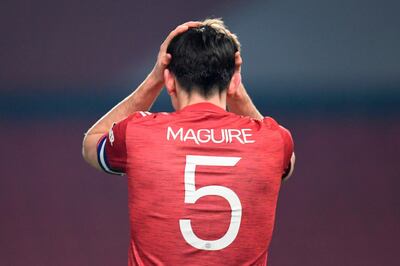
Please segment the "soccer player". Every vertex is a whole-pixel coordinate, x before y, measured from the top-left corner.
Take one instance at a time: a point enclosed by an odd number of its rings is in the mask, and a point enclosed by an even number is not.
[[[278,194],[282,181],[290,176],[294,166],[293,142],[290,133],[271,118],[262,116],[251,101],[241,81],[241,66],[240,45],[236,36],[227,29],[219,18],[199,22],[188,22],[179,26],[171,32],[161,46],[155,66],[143,83],[130,95],[112,109],[88,130],[83,140],[83,156],[90,165],[111,174],[126,175],[128,182],[129,213],[131,233],[128,265],[266,265],[269,246],[273,229]],[[170,96],[175,113],[152,113],[148,111],[164,86]]]

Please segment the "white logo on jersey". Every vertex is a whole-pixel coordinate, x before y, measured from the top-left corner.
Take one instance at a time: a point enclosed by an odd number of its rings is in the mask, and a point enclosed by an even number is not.
[[[111,146],[112,146],[115,139],[114,138],[113,127],[114,127],[116,123],[113,123],[113,124],[110,130],[109,129],[109,133],[108,136],[109,134],[109,139]]]

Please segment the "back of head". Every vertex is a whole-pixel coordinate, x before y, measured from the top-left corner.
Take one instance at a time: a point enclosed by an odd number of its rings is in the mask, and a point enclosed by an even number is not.
[[[198,92],[203,98],[208,98],[216,93],[220,93],[226,90],[233,75],[235,68],[235,53],[240,50],[240,45],[236,36],[227,30],[222,20],[218,19],[210,19],[203,21],[203,26],[195,28],[191,28],[187,31],[175,37],[170,43],[166,51],[171,54],[172,58],[168,68],[175,76],[179,84],[189,95],[193,92]]]

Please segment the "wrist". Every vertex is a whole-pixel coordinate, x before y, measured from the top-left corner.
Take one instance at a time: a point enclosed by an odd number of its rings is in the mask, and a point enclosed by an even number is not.
[[[157,71],[152,70],[149,75],[148,75],[146,79],[146,83],[148,83],[150,88],[161,89],[164,85],[164,81],[163,76],[156,72]]]
[[[247,103],[251,100],[244,87],[243,84],[240,84],[239,87],[235,93],[231,95],[228,95],[227,100],[227,104],[230,105],[235,105],[239,106],[243,105]]]

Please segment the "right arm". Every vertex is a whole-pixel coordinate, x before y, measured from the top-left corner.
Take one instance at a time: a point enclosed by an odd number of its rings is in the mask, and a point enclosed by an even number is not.
[[[261,114],[253,103],[244,86],[241,82],[238,88],[234,94],[230,95],[228,94],[227,100],[227,104],[230,112],[232,112],[239,115],[248,116],[255,119],[260,120],[264,118],[262,114]]]
[[[248,116],[254,119],[261,120],[265,117],[261,114],[253,103],[244,86],[241,81],[240,84],[236,90],[230,94],[228,90],[227,99],[227,103],[229,111],[239,115]],[[294,169],[296,156],[293,150],[293,141],[291,136],[289,132],[285,128],[283,136],[285,147],[284,171],[282,177],[282,181],[286,181],[292,174]],[[235,55],[235,63],[236,67],[235,72],[240,74],[242,61],[239,51]]]
[[[246,90],[242,82],[240,80],[240,84],[237,89],[233,93],[228,90],[227,99],[227,104],[229,111],[239,115],[248,116],[255,119],[260,120],[264,118],[260,112],[256,108]],[[240,52],[236,52],[235,57],[235,74],[239,74],[239,78],[241,79],[240,73],[241,69],[242,59],[240,55]]]
[[[296,157],[294,151],[291,156],[291,158],[288,166],[282,178],[283,183],[284,182],[288,180],[291,176],[294,170],[295,165],[295,161]]]

